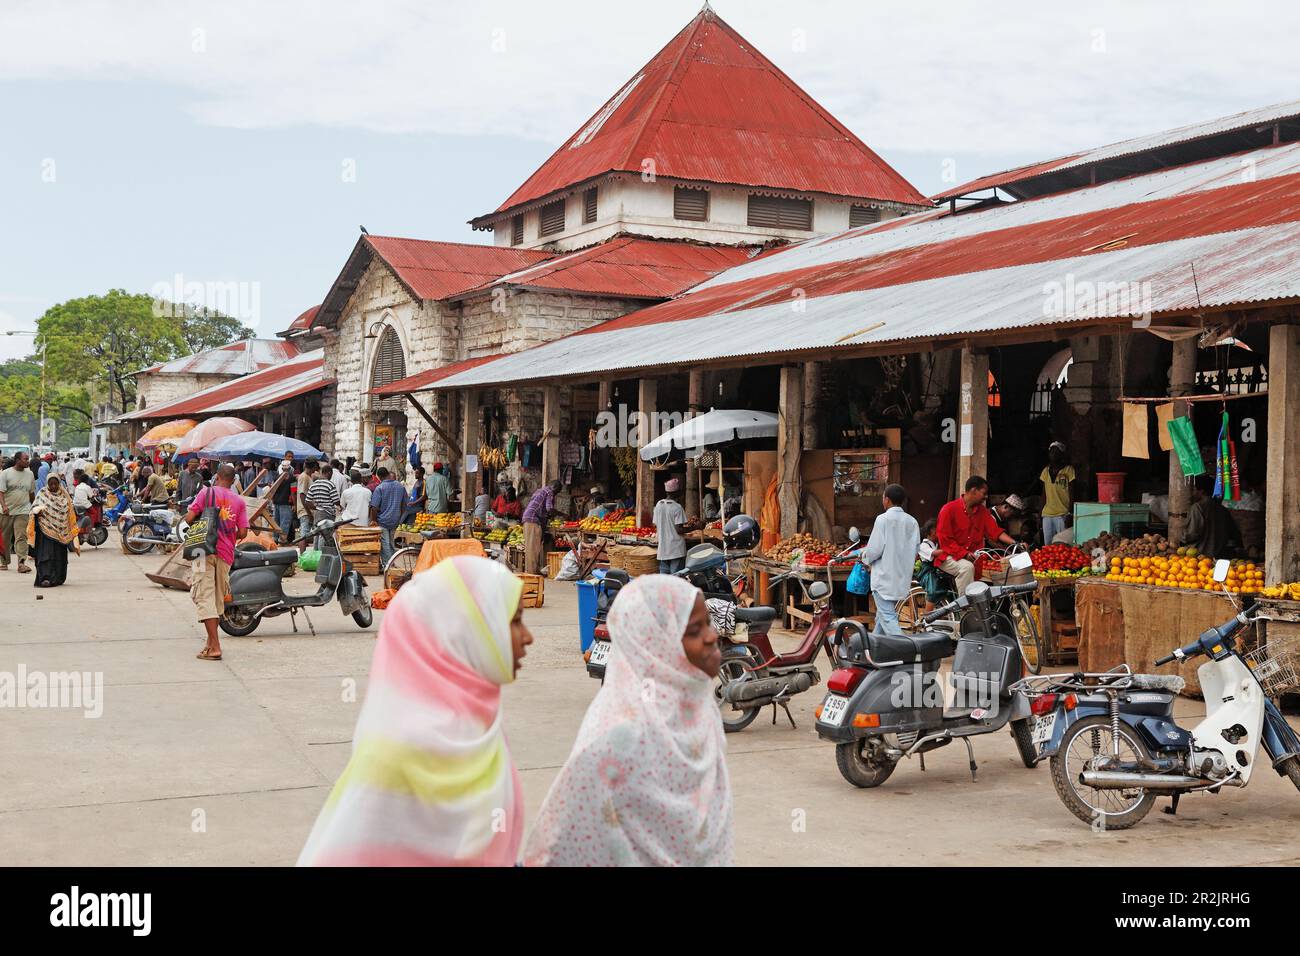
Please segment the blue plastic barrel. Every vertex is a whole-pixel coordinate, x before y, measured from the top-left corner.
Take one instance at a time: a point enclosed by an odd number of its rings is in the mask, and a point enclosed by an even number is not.
[[[597,611],[599,581],[595,579],[576,581],[578,604],[580,646],[581,652],[585,654],[594,638],[595,618]]]

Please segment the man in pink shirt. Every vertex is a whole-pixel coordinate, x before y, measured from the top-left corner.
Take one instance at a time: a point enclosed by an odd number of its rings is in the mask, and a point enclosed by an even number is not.
[[[223,653],[218,638],[218,619],[222,616],[229,587],[230,570],[234,560],[236,543],[246,536],[249,526],[245,502],[231,490],[236,474],[233,464],[224,463],[219,468],[210,487],[201,491],[195,498],[187,515],[187,521],[193,523],[208,506],[220,508],[216,554],[203,557],[192,570],[191,596],[196,606],[198,619],[206,629],[207,641],[198,659],[220,661]]]

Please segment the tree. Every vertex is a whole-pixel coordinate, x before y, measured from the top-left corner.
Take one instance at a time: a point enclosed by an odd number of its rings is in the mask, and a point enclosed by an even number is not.
[[[38,440],[40,415],[43,407],[45,416],[57,421],[60,434],[85,435],[92,424],[91,400],[88,390],[81,386],[52,382],[47,378],[43,393],[39,361],[29,358],[10,360],[0,365],[0,416],[6,416],[6,431],[16,431],[25,435],[27,440],[34,443]]]
[[[120,409],[130,409],[134,398],[134,373],[152,365],[253,335],[251,330],[227,316],[186,305],[158,301],[145,294],[131,294],[117,288],[102,296],[86,296],[53,306],[38,320],[38,347],[43,342],[46,348],[47,389],[50,380],[78,385],[84,389],[95,384],[103,388]]]
[[[219,347],[241,339],[251,338],[254,334],[253,330],[231,317],[212,310],[198,309],[191,305],[178,306],[184,311],[181,320],[181,334],[186,344],[187,354],[192,354]]]

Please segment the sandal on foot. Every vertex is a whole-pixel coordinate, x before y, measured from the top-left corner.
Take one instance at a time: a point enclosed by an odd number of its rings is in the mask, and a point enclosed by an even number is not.
[[[222,655],[218,653],[214,655],[209,653],[205,647],[197,656],[196,654],[198,660],[222,661]]]

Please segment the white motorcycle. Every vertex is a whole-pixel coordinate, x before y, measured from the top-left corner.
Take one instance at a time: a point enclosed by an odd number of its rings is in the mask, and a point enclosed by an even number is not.
[[[1064,804],[1075,816],[1099,829],[1126,829],[1143,820],[1159,795],[1172,797],[1166,812],[1175,814],[1181,794],[1247,786],[1259,760],[1261,744],[1275,771],[1300,789],[1300,739],[1270,698],[1300,686],[1294,658],[1262,647],[1244,654],[1236,651],[1236,637],[1258,616],[1243,610],[1224,624],[1205,631],[1193,642],[1154,662],[1157,666],[1202,655],[1208,658],[1197,671],[1207,710],[1205,718],[1189,731],[1173,722],[1173,702],[1184,683],[1182,677],[1131,673],[1126,664],[1106,673],[1031,676],[1015,685],[1031,698],[1031,738],[1039,760],[1050,757],[1053,782]],[[1228,561],[1220,561],[1214,578],[1221,583],[1227,575]]]

